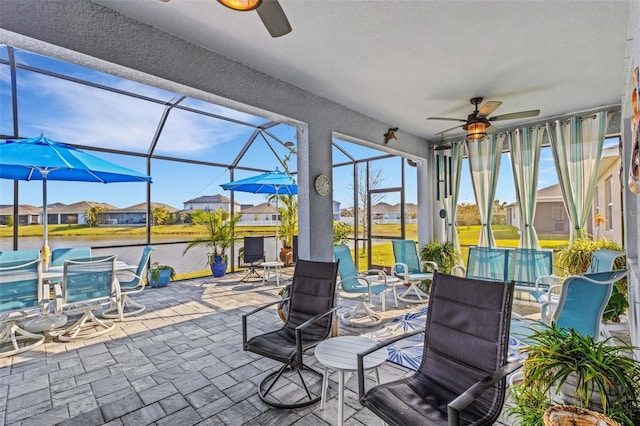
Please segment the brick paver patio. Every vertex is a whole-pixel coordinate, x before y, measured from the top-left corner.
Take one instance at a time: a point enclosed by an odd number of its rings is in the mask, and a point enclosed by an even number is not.
[[[51,340],[32,351],[0,360],[0,424],[15,425],[169,425],[312,425],[335,424],[337,417],[337,377],[331,377],[327,407],[321,411],[319,403],[297,410],[279,410],[264,404],[257,395],[257,385],[267,371],[272,371],[276,363],[241,349],[241,315],[262,304],[277,299],[278,287],[260,282],[237,282],[244,275],[238,272],[217,280],[212,277],[170,283],[167,288],[149,289],[133,297],[148,308],[141,315],[120,321],[110,334],[89,340],[67,343]],[[345,394],[345,425],[381,424],[380,420],[361,407],[357,398],[357,380],[350,379]],[[260,313],[252,323],[251,334],[274,329],[281,323],[273,308]],[[388,362],[380,368],[382,382],[408,374],[410,370]],[[392,295],[388,295],[385,319],[396,317],[417,306],[401,303],[400,308],[393,308]],[[301,392],[300,388],[290,383],[277,392]],[[341,334],[357,334],[369,330],[341,328]],[[314,358],[312,365],[319,366]]]

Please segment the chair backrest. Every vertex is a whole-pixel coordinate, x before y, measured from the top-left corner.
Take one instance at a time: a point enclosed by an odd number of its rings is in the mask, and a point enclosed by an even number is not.
[[[109,298],[118,282],[115,278],[115,268],[116,256],[105,256],[89,259],[83,259],[67,260],[64,262],[62,291],[64,305],[81,302],[85,302]]]
[[[351,256],[350,250],[347,246],[342,245],[334,247],[334,256],[339,265],[338,270],[340,277],[341,285],[342,289],[348,292],[352,288],[358,285],[358,280],[356,278],[358,274],[355,264]]]
[[[554,315],[554,321],[559,327],[572,328],[582,335],[590,335],[596,339],[599,339],[602,316],[611,295],[614,282],[619,280],[627,274],[627,270],[618,270],[589,274],[569,276],[564,280],[557,308]]]
[[[417,251],[416,242],[412,240],[392,240],[394,259],[394,263],[403,263],[407,265],[408,273],[413,274],[424,272],[420,268],[420,260]],[[396,272],[401,273],[402,271],[396,266]]]
[[[338,262],[322,262],[303,260],[298,260],[295,267],[290,293],[289,314],[284,327],[294,334],[296,327],[318,314],[327,312],[335,306],[336,287],[338,266]],[[328,337],[331,330],[332,314],[313,324],[305,330],[305,335],[310,339],[316,340]]]
[[[446,413],[448,403],[472,385],[507,363],[510,319],[511,315],[514,283],[475,279],[435,273],[432,282],[427,314],[423,356],[421,364],[416,373],[432,384],[432,405]],[[504,378],[491,387],[465,409],[465,417],[477,421],[472,424],[487,424],[497,418],[503,406],[506,390],[506,384]]]
[[[30,262],[34,260],[40,259],[40,254],[38,250],[17,250],[13,251],[0,251],[0,262],[4,263],[9,262]]]
[[[506,281],[507,271],[507,250],[502,248],[495,248],[474,246],[469,248],[466,273],[466,277],[490,280]]]
[[[155,247],[151,246],[146,246],[143,250],[138,266],[136,270],[136,275],[139,277],[144,277],[145,271],[148,266],[151,252],[155,250]]]
[[[553,273],[553,252],[550,250],[542,250],[517,248],[508,251],[508,272],[507,281],[515,281],[516,286],[534,287],[538,277],[545,276],[551,276]]]
[[[0,313],[16,312],[28,308],[33,308],[38,307],[42,297],[41,259],[26,261],[0,262]]]
[[[593,273],[604,272],[613,270],[617,259],[627,256],[625,252],[608,249],[598,249],[593,252],[590,263],[589,267],[585,273],[589,274]]]
[[[63,266],[65,260],[74,259],[85,259],[91,257],[91,247],[75,247],[73,248],[56,248],[52,250],[51,255],[51,266]]]
[[[251,263],[259,261],[264,259],[264,236],[252,236],[250,237],[244,237],[244,246],[243,259],[244,263]]]

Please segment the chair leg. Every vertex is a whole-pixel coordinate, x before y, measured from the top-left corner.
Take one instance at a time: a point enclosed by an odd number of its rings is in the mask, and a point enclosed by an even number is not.
[[[423,303],[427,301],[428,295],[418,288],[414,282],[411,282],[409,288],[402,294],[397,296],[398,299],[407,303]],[[410,293],[416,296],[409,297]]]
[[[60,341],[73,341],[96,337],[110,332],[115,328],[115,324],[110,321],[103,321],[95,316],[91,310],[87,309],[80,318],[80,319],[71,326],[64,330],[57,336]],[[95,331],[85,334],[81,334],[84,330],[95,329]]]
[[[356,306],[356,307],[345,312],[340,315],[340,319],[344,324],[356,327],[361,326],[372,326],[380,324],[382,320],[382,316],[370,309],[366,303],[361,300]]]
[[[256,267],[255,266],[251,266],[248,273],[239,281],[244,282],[249,281],[249,278],[254,278],[261,279],[262,277],[257,271]]]
[[[126,317],[133,316],[141,313],[145,310],[145,306],[136,302],[130,298],[128,294],[124,294],[121,300],[119,301],[112,302],[108,308],[102,311],[100,315],[105,318],[112,319],[118,318],[121,322],[125,316]]]
[[[45,339],[45,336],[41,334],[35,334],[23,329],[13,322],[8,322],[0,332],[0,347],[9,346],[9,341],[11,344],[12,350],[0,350],[0,358],[9,356],[28,351],[44,343]],[[33,340],[34,342],[27,344],[26,343],[21,347],[18,342]]]
[[[306,407],[321,400],[322,396],[322,387],[319,395],[312,394],[302,374],[303,370],[307,370],[319,377],[324,377],[323,374],[304,364],[301,368],[296,368],[285,364],[280,369],[269,374],[262,380],[258,386],[258,394],[261,400],[267,404],[276,408],[282,408],[289,409]],[[272,389],[277,381],[282,377],[287,370],[291,370],[296,373],[306,394],[307,399],[296,403],[284,403],[271,398],[269,398],[269,393]]]

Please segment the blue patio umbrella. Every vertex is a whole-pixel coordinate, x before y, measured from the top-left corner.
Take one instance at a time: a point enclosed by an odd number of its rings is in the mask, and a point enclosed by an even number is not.
[[[274,171],[220,185],[225,190],[236,191],[260,194],[293,195],[297,195],[297,185],[295,179],[292,175],[282,172],[277,169]],[[276,226],[276,254],[278,251],[278,229]],[[278,211],[278,197],[276,197],[276,211]]]
[[[151,182],[151,177],[131,169],[126,168],[86,153],[70,145],[53,141],[43,136],[30,139],[16,140],[8,140],[0,144],[0,178],[19,180],[43,180],[43,249],[42,256],[45,267],[48,263],[49,252],[48,241],[47,214],[47,180],[109,183],[120,182]]]

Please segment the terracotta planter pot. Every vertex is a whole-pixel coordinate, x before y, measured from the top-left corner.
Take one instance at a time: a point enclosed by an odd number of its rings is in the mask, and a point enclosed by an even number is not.
[[[618,423],[601,414],[583,408],[567,405],[557,405],[548,408],[545,412],[543,418],[545,426],[620,426]]]

